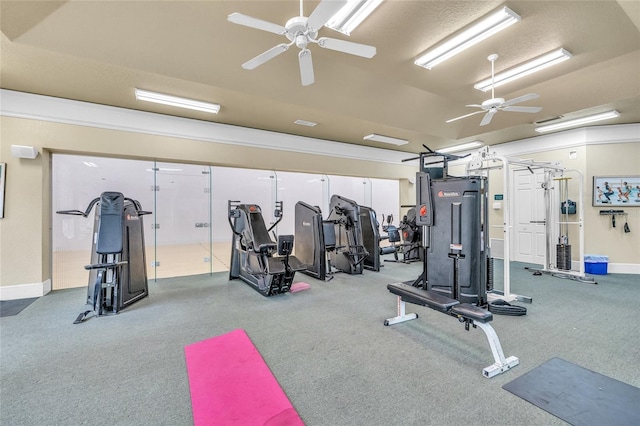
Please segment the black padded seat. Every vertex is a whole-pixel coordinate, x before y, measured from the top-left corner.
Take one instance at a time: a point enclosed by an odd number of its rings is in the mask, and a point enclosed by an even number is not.
[[[467,303],[463,303],[455,306],[451,308],[450,314],[454,315],[458,315],[464,318],[468,318],[481,323],[486,323],[492,321],[493,317],[492,313],[487,310],[471,304]]]
[[[267,257],[267,273],[271,275],[280,274],[285,273],[285,266],[283,260],[283,258],[279,257]]]
[[[401,297],[403,301],[410,303],[428,307],[447,314],[453,307],[460,304],[460,302],[437,293],[417,288],[405,283],[393,283],[386,285],[389,291],[394,294]]]

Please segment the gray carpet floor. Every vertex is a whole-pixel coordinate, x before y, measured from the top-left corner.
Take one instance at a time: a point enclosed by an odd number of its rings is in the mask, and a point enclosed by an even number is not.
[[[188,425],[193,423],[183,346],[240,328],[246,330],[306,425],[557,425],[566,423],[502,389],[503,385],[555,356],[640,388],[640,332],[638,326],[640,299],[640,276],[615,274],[598,277],[598,286],[549,276],[533,276],[522,264],[512,263],[511,291],[534,298],[525,317],[495,316],[492,324],[500,338],[506,356],[519,356],[520,366],[491,379],[482,377],[482,369],[494,362],[485,336],[480,329],[467,331],[457,320],[424,307],[408,305],[421,318],[385,328],[382,321],[396,315],[396,298],[386,290],[386,284],[416,278],[422,265],[386,263],[382,271],[353,276],[338,273],[332,282],[322,282],[298,273],[296,280],[310,283],[310,290],[266,299],[240,280],[229,282],[226,273],[150,281],[150,296],[114,316],[93,318],[78,326],[71,323],[84,308],[85,288],[51,292],[32,303],[16,316],[0,318],[0,425]],[[498,261],[496,275],[502,274]]]

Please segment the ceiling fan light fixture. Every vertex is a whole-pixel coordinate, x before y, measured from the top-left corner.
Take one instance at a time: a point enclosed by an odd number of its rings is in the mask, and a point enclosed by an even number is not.
[[[201,111],[209,113],[218,114],[221,105],[212,103],[200,101],[154,92],[144,90],[136,88],[135,91],[135,96],[137,100],[145,101],[183,108]]]
[[[560,48],[519,65],[515,67],[495,75],[493,87],[498,87],[541,70],[569,59],[572,57],[572,54],[563,48]],[[486,92],[492,89],[492,79],[490,77],[475,84],[473,88]]]
[[[429,69],[470,47],[521,20],[520,16],[508,7],[505,6],[479,20],[469,27],[423,53],[415,61],[416,65]]]
[[[536,132],[544,133],[562,129],[581,125],[605,120],[615,118],[620,116],[620,114],[617,110],[613,110],[607,112],[595,114],[587,116],[564,121],[549,124],[537,127],[535,129]]]
[[[375,134],[368,134],[370,135],[364,136],[363,140],[367,140],[385,143],[394,145],[398,146],[407,144],[410,142],[407,140],[396,138]]]
[[[463,151],[482,146],[484,142],[480,141],[473,141],[471,142],[462,144],[454,146],[438,149],[437,152],[442,153],[447,153],[454,152]]]
[[[349,35],[359,25],[381,4],[383,0],[349,0],[347,4],[336,13],[331,18],[325,25],[326,27],[347,35]]]

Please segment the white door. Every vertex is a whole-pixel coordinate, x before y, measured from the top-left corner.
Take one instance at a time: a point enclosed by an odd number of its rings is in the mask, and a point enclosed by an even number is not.
[[[514,240],[512,246],[511,259],[516,261],[544,265],[545,261],[545,211],[544,190],[542,186],[544,179],[544,171],[539,169],[531,171],[525,168],[524,170],[513,170],[513,203],[512,207],[514,228]]]

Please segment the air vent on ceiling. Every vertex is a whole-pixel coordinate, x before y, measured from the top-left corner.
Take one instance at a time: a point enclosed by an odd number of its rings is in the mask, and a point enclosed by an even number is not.
[[[318,123],[313,122],[299,119],[294,122],[294,123],[300,125],[309,127],[313,127],[317,125]]]
[[[563,114],[558,116],[554,117],[538,121],[534,122],[535,125],[538,125],[546,123],[564,118]]]

